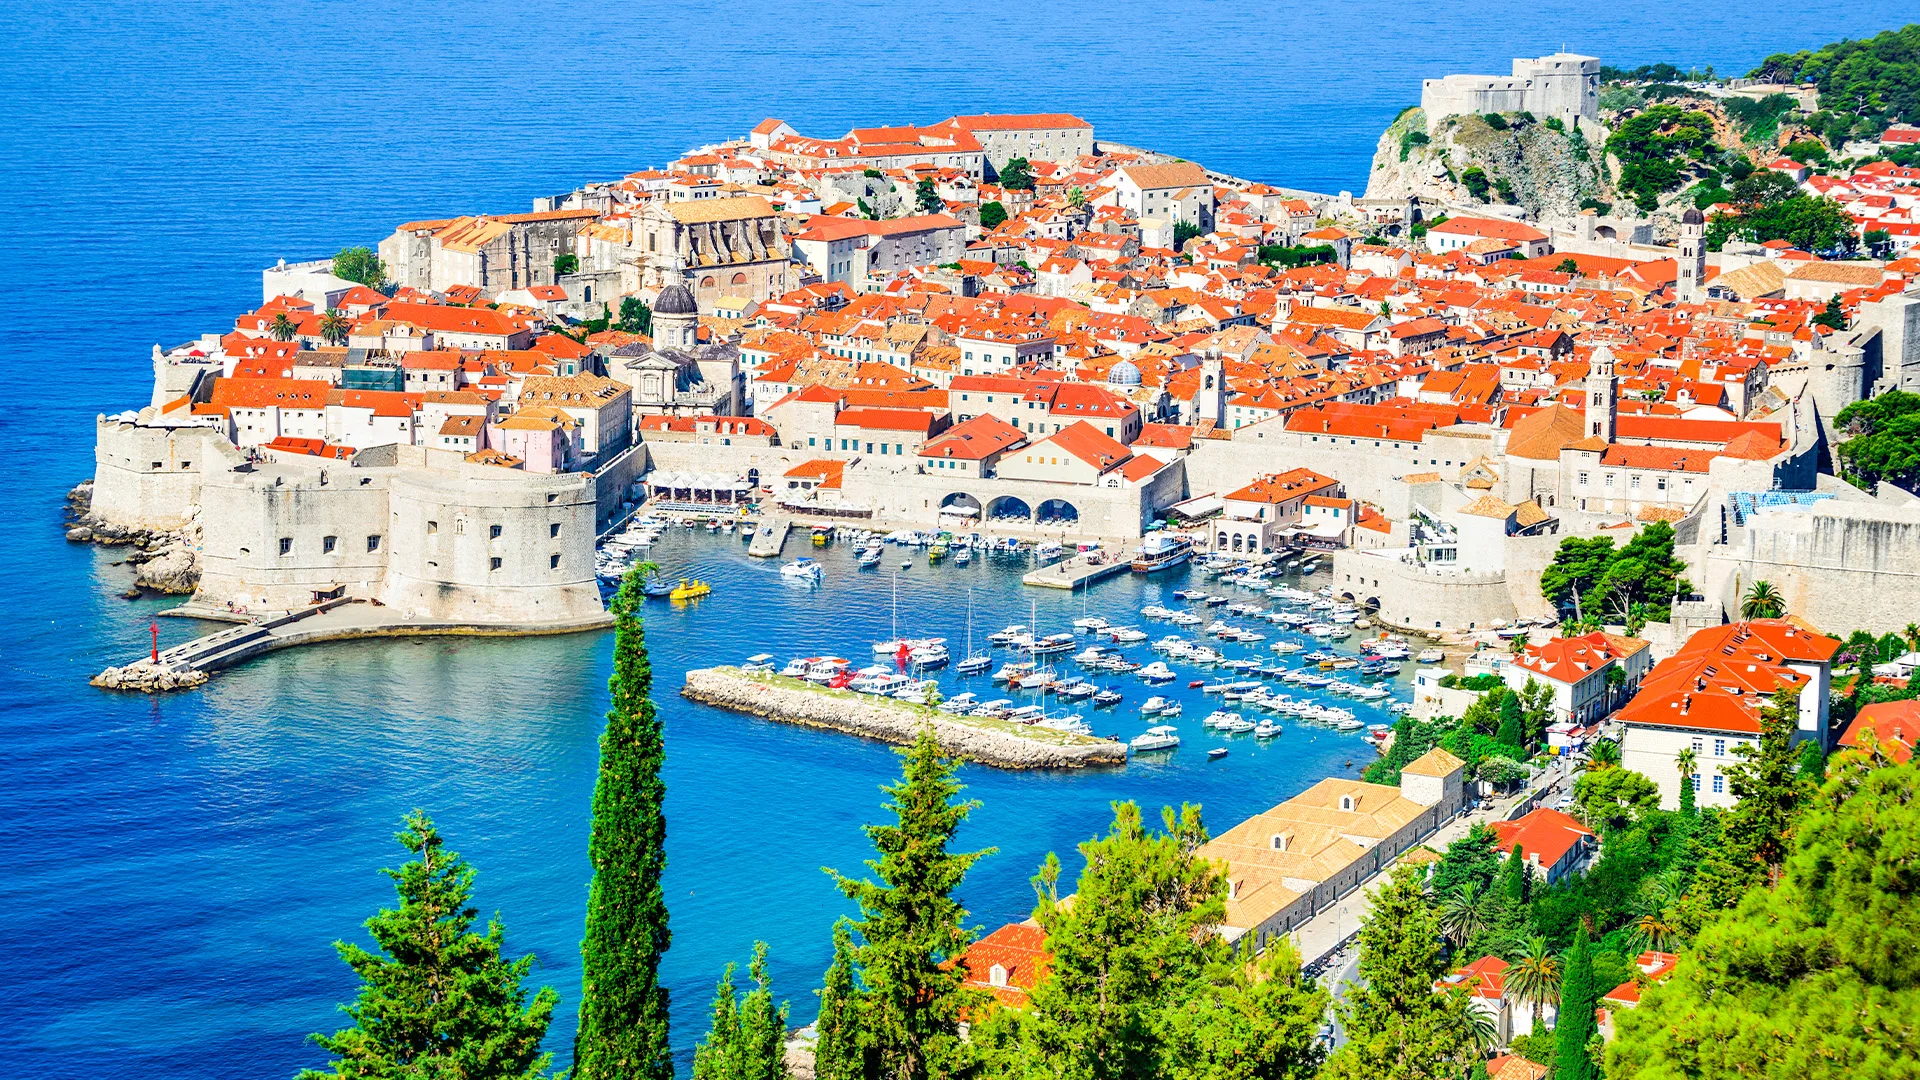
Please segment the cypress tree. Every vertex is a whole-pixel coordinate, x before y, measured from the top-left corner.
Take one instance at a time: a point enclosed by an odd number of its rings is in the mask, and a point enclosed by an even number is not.
[[[479,1080],[544,1077],[552,1055],[539,1052],[558,994],[544,987],[529,999],[521,983],[534,960],[531,955],[508,961],[501,954],[504,928],[496,917],[483,935],[472,931],[477,912],[470,904],[474,870],[444,844],[430,819],[416,809],[397,838],[418,859],[384,873],[394,881],[400,908],[382,910],[365,924],[382,952],[377,954],[350,943],[336,942],[336,951],[363,981],[355,1003],[342,1007],[355,1024],[330,1036],[315,1034],[310,1039],[338,1058],[327,1071],[302,1070],[299,1080],[342,1080],[349,1077],[456,1076]]]
[[[611,605],[615,618],[614,671],[609,683],[612,702],[600,747],[600,767],[595,789],[589,855],[593,868],[583,944],[583,996],[575,1048],[575,1076],[581,1080],[669,1080],[674,1072],[668,1037],[668,992],[657,978],[660,959],[671,943],[661,878],[665,861],[664,783],[661,774],[664,752],[663,729],[650,699],[651,677],[639,609],[642,569],[630,569]]]
[[[1374,895],[1372,908],[1359,934],[1361,984],[1350,988],[1345,1000],[1335,1007],[1349,1040],[1330,1057],[1322,1074],[1332,1080],[1458,1080],[1471,1056],[1469,1001],[1464,986],[1436,993],[1432,984],[1447,971],[1439,927],[1416,866],[1400,865]]]
[[[964,974],[957,964],[949,965],[973,940],[973,932],[961,924],[967,913],[952,896],[970,866],[992,850],[964,853],[948,851],[956,830],[978,803],[958,800],[963,787],[954,779],[955,763],[944,755],[930,727],[923,727],[914,744],[903,751],[903,779],[885,788],[897,823],[864,828],[881,856],[866,863],[882,881],[855,880],[826,869],[844,893],[859,904],[862,917],[855,925],[862,943],[853,951],[866,988],[861,1016],[863,1040],[869,1055],[869,1073],[885,1080],[924,1080],[957,1072],[966,1050],[959,1037],[960,1013],[974,998],[963,986]]]
[[[1516,748],[1523,748],[1525,743],[1525,719],[1521,700],[1517,694],[1509,692],[1502,697],[1500,709],[1500,720],[1495,737],[1497,741]]]
[[[820,1006],[816,1023],[815,1072],[817,1080],[858,1080],[864,1073],[860,1034],[861,995],[855,981],[852,938],[849,922],[843,918],[835,923],[833,934],[833,958],[819,992]]]
[[[693,1065],[694,1080],[779,1080],[785,1076],[784,1049],[786,1006],[775,1007],[766,963],[767,949],[765,942],[756,942],[748,973],[754,985],[743,999],[738,998],[733,980],[734,964],[728,963],[717,986],[712,1008],[712,1024],[706,1040],[696,1047]]]
[[[1563,966],[1558,1019],[1555,1029],[1554,1080],[1599,1080],[1588,1050],[1588,1042],[1597,1032],[1595,1013],[1600,991],[1595,980],[1588,932],[1584,924],[1579,929]]]
[[[1684,818],[1691,819],[1697,816],[1696,794],[1694,788],[1694,779],[1692,775],[1682,776],[1678,801],[1678,811]]]
[[[1501,882],[1503,891],[1511,903],[1517,906],[1529,903],[1532,881],[1530,872],[1525,861],[1521,845],[1516,842],[1502,867]]]

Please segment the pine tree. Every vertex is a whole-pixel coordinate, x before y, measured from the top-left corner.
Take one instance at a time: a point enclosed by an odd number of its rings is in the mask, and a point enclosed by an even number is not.
[[[860,1031],[861,994],[855,980],[852,939],[848,921],[844,918],[836,922],[833,933],[834,953],[819,993],[820,1005],[816,1023],[815,1072],[817,1080],[860,1080],[864,1073]]]
[[[400,908],[382,910],[365,924],[382,952],[374,953],[348,942],[336,942],[336,951],[363,981],[356,1002],[341,1008],[355,1023],[329,1036],[314,1034],[311,1040],[338,1058],[325,1070],[303,1070],[299,1080],[341,1080],[352,1077],[457,1077],[484,1080],[544,1077],[552,1056],[539,1051],[558,997],[552,987],[542,988],[529,999],[522,983],[534,960],[531,954],[512,961],[500,955],[505,929],[496,917],[482,935],[472,931],[477,912],[469,903],[475,871],[455,853],[447,850],[429,817],[416,809],[396,838],[417,859],[384,873],[395,882]]]
[[[1598,1080],[1598,1071],[1588,1053],[1588,1042],[1598,1032],[1595,1014],[1600,990],[1596,984],[1588,933],[1582,924],[1563,965],[1558,1020],[1554,1030],[1555,1048],[1554,1080]]]
[[[780,1080],[785,1077],[784,1044],[787,1007],[774,1005],[767,965],[767,945],[756,941],[748,972],[754,986],[742,999],[738,997],[733,979],[734,965],[730,963],[724,969],[713,999],[711,1026],[706,1040],[696,1046],[693,1064],[694,1080]]]
[[[1503,696],[1500,708],[1500,719],[1495,738],[1499,742],[1518,749],[1523,748],[1525,741],[1525,721],[1523,708],[1520,698],[1516,694],[1509,692]]]
[[[664,783],[661,774],[664,755],[664,732],[650,697],[651,675],[640,616],[641,570],[629,570],[611,606],[615,618],[614,671],[609,683],[612,701],[600,747],[600,768],[594,794],[589,856],[595,872],[590,888],[583,944],[583,997],[575,1046],[575,1076],[580,1080],[667,1080],[674,1074],[668,1036],[668,990],[659,983],[659,960],[671,943],[661,878],[665,861]]]
[[[1226,882],[1220,870],[1194,853],[1207,838],[1197,807],[1164,810],[1162,832],[1146,830],[1136,803],[1117,803],[1108,834],[1079,845],[1085,863],[1069,905],[1059,901],[1060,861],[1051,855],[1035,881],[1040,900],[1034,916],[1044,930],[1050,959],[1046,976],[1032,993],[1032,1045],[1053,1074],[1076,1077],[1152,1076],[1162,1050],[1156,1018],[1204,974],[1217,925],[1224,919]]]
[[[1372,908],[1359,934],[1361,985],[1354,988],[1337,1008],[1349,1041],[1333,1054],[1322,1074],[1333,1080],[1456,1080],[1473,1054],[1469,1037],[1469,1001],[1464,986],[1436,994],[1432,986],[1447,970],[1436,917],[1428,904],[1417,867],[1402,864],[1374,896]]]
[[[966,1051],[959,1037],[960,1013],[975,997],[963,987],[964,972],[946,962],[960,956],[973,939],[973,932],[961,924],[967,913],[953,896],[970,866],[992,850],[958,853],[947,850],[957,830],[978,803],[958,800],[963,787],[954,778],[956,764],[944,755],[930,727],[923,727],[914,744],[903,751],[903,779],[885,788],[896,823],[864,828],[881,856],[866,863],[881,881],[855,880],[827,869],[843,892],[859,904],[862,917],[855,925],[861,940],[854,954],[866,988],[861,1018],[862,1036],[870,1052],[871,1072],[882,1080],[924,1080],[956,1071]]]
[[[1742,745],[1735,753],[1743,760],[1725,769],[1729,789],[1738,801],[1729,815],[1725,827],[1726,844],[1733,854],[1758,862],[1771,875],[1783,862],[1791,841],[1792,828],[1808,786],[1798,774],[1798,756],[1792,745],[1798,718],[1798,690],[1780,690],[1761,711],[1761,733],[1757,744]]]

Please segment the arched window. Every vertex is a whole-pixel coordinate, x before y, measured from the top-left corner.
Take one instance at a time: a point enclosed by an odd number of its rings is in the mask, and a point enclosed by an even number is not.
[[[734,274],[732,281],[732,285],[737,286],[745,286],[748,282],[748,276],[743,272]]]
[[[702,278],[698,286],[703,289],[711,289],[716,287],[717,283],[716,278],[710,275]]]

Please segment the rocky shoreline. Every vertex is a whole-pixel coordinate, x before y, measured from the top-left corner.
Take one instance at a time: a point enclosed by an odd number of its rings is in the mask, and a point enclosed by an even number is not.
[[[208,682],[209,676],[207,672],[191,668],[178,670],[162,665],[155,665],[149,660],[142,660],[127,665],[107,668],[89,681],[91,685],[104,689],[154,693],[195,688]]]
[[[134,581],[123,596],[131,600],[147,594],[190,595],[197,587],[200,575],[198,564],[199,528],[197,523],[177,532],[128,528],[95,518],[91,512],[92,480],[85,480],[70,491],[66,499],[66,537],[69,541],[107,546],[127,546],[131,549],[119,564],[133,567]]]
[[[1125,744],[1042,729],[1029,729],[1009,723],[958,717],[911,705],[867,698],[850,692],[826,690],[770,676],[751,676],[736,668],[689,669],[681,695],[692,701],[791,724],[834,730],[897,745],[910,744],[923,726],[930,723],[943,748],[952,755],[983,764],[1006,769],[1067,769],[1124,765],[1128,754]]]

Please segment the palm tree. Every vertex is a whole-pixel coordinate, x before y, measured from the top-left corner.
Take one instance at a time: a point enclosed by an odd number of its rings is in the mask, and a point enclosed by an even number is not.
[[[1683,788],[1689,784],[1692,776],[1696,775],[1698,770],[1697,753],[1690,746],[1676,753],[1675,762]]]
[[[1619,767],[1621,763],[1621,748],[1618,741],[1603,739],[1595,742],[1588,752],[1587,760],[1582,763],[1582,771],[1597,772]]]
[[[1479,1008],[1467,1010],[1465,1034],[1466,1049],[1470,1051],[1474,1060],[1485,1060],[1500,1048],[1498,1028],[1493,1015]]]
[[[269,323],[267,328],[270,335],[276,340],[284,342],[292,340],[299,332],[298,324],[283,311],[276,314]]]
[[[330,344],[338,346],[344,344],[348,340],[350,324],[346,317],[338,309],[328,308],[319,322],[319,332],[321,337]]]
[[[1481,891],[1477,882],[1468,881],[1455,888],[1440,904],[1439,921],[1444,936],[1458,948],[1462,948],[1487,927],[1491,914],[1488,896]]]
[[[1910,623],[1906,627],[1903,633],[1910,651],[1920,652],[1920,623]]]
[[[1678,933],[1677,928],[1669,920],[1668,913],[1664,911],[1642,915],[1635,925],[1635,936],[1649,949],[1657,951],[1668,951],[1668,946],[1673,943]]]
[[[1551,951],[1544,937],[1536,936],[1529,941],[1526,952],[1504,972],[1505,988],[1516,1001],[1530,1003],[1532,1007],[1533,1030],[1540,1029],[1543,1005],[1550,1003],[1557,1004],[1560,984],[1561,968],[1559,957]]]
[[[1786,606],[1784,599],[1776,588],[1770,582],[1763,580],[1756,580],[1748,590],[1741,603],[1741,615],[1743,619],[1780,618],[1785,614]]]

